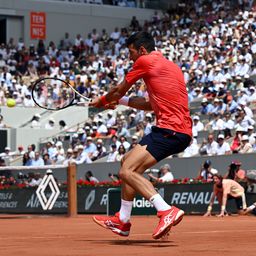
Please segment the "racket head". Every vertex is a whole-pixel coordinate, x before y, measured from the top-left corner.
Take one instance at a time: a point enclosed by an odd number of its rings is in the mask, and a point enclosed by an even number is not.
[[[41,78],[35,81],[35,82],[32,89],[32,98],[36,105],[40,107],[41,108],[49,110],[59,110],[64,109],[70,106],[75,104],[78,100],[77,98],[76,100],[76,92],[70,84],[66,81],[58,78],[52,77],[44,77],[46,78]]]

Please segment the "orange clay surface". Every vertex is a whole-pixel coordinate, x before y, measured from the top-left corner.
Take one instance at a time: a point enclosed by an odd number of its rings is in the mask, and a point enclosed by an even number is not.
[[[70,218],[59,216],[42,216],[0,215],[1,230],[0,235],[0,256],[7,256],[11,255],[20,256],[39,256],[43,255],[52,256],[84,256],[88,255],[93,256],[101,255],[108,256],[120,255],[124,256],[128,255],[165,256],[171,255],[178,256],[193,256],[197,255],[204,256],[218,255],[239,256],[256,256],[256,216],[230,216],[225,218],[193,216],[185,216],[182,222],[171,230],[169,240],[161,241],[152,239],[151,235],[158,221],[157,217],[151,216],[133,216],[132,221],[132,229],[129,238],[123,238],[114,234],[110,231],[103,228],[94,223],[89,215],[80,215],[74,218]]]

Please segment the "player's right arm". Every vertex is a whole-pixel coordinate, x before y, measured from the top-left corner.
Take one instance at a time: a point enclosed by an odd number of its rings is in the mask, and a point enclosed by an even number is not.
[[[211,216],[212,207],[214,202],[214,200],[217,194],[217,189],[216,191],[215,185],[213,191],[213,192],[211,196],[209,205],[207,209],[207,211],[204,215],[204,217]]]

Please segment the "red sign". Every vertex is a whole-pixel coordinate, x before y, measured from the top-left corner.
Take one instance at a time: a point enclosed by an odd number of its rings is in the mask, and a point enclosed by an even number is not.
[[[30,35],[31,39],[45,39],[46,37],[46,13],[44,12],[31,12],[30,15]]]

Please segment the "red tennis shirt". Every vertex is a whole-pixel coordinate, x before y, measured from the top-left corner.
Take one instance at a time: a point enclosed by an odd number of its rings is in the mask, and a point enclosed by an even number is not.
[[[132,69],[126,76],[126,80],[128,84],[132,85],[138,80],[142,78],[146,85],[149,98],[152,108],[155,112],[157,121],[156,125],[161,128],[164,128],[187,134],[192,137],[192,122],[189,111],[188,104],[188,96],[182,71],[177,65],[166,59],[159,51],[152,51],[150,54],[141,56],[135,62]]]

